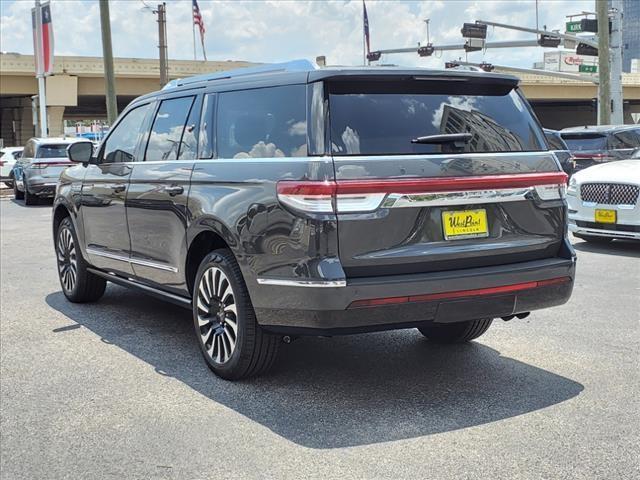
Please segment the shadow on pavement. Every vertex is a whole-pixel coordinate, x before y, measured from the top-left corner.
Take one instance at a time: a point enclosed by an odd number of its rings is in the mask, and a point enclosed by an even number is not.
[[[121,348],[154,367],[159,374],[174,377],[203,395],[232,409],[291,441],[306,447],[322,449],[354,446],[412,438],[470,427],[513,417],[554,405],[576,396],[584,389],[582,385],[569,379],[513,359],[500,356],[499,352],[478,343],[446,347],[431,344],[415,330],[329,338],[304,337],[282,348],[274,369],[266,376],[236,383],[220,380],[209,371],[200,355],[194,334],[189,311],[110,284],[101,302],[92,305],[70,304],[59,291],[46,296],[47,304],[101,337],[103,341]],[[55,335],[72,335],[70,326],[54,329]]]
[[[573,247],[579,252],[585,252],[598,253],[621,256],[640,258],[640,241],[628,240],[614,240],[608,243],[594,243],[578,240],[579,241],[574,240]]]

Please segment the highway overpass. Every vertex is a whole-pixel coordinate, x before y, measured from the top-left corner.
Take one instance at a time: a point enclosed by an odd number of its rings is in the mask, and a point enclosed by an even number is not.
[[[97,120],[106,118],[104,95],[103,61],[101,57],[56,56],[54,76],[47,77],[47,95],[49,126],[49,135],[54,136],[63,133],[63,120]],[[544,126],[554,128],[595,123],[597,87],[592,83],[528,74],[518,74],[522,80],[522,88]],[[0,136],[6,145],[21,145],[34,134],[31,97],[37,94],[37,82],[34,76],[34,60],[32,55],[0,53]],[[114,62],[119,112],[137,96],[159,89],[159,68],[157,59],[117,58]],[[210,72],[239,68],[252,65],[248,62],[238,61],[207,61],[169,60],[169,75],[172,79]],[[623,83],[625,106],[625,123],[632,123],[632,113],[640,113],[640,74],[624,74]]]

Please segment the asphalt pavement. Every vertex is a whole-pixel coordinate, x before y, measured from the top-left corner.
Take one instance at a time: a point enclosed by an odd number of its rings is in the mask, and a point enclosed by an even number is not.
[[[497,321],[485,335],[471,344],[448,347],[432,345],[415,330],[326,338],[303,338],[283,347],[274,369],[267,376],[236,383],[219,380],[208,370],[200,356],[188,311],[111,284],[99,303],[79,305],[66,302],[57,279],[50,227],[51,205],[28,207],[8,197],[0,200],[1,233],[0,280],[0,478],[5,479],[67,478],[188,479],[270,478],[461,479],[640,479],[640,245],[626,241],[598,247],[575,239],[579,265],[574,293],[569,304],[533,314],[525,320]]]

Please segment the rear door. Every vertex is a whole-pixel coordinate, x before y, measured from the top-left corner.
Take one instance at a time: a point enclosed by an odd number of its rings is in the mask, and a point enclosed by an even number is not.
[[[547,147],[540,127],[523,97],[514,89],[515,83],[502,79],[493,83],[486,79],[428,79],[406,78],[392,80],[386,79],[328,81],[325,86],[329,109],[331,149],[336,173],[339,250],[341,262],[347,277],[379,276],[461,269],[526,261],[556,256],[562,243],[565,229],[564,175]]]
[[[67,158],[66,151],[69,143],[56,143],[50,144],[44,143],[37,146],[36,157],[32,162],[31,169],[37,170],[37,175],[45,182],[55,184],[63,170],[74,164]]]
[[[151,127],[143,160],[134,165],[126,202],[126,209],[131,242],[131,262],[136,276],[148,282],[157,284],[179,293],[186,292],[184,265],[186,256],[186,228],[189,217],[187,207],[190,178],[197,152],[201,97],[189,95],[164,99],[160,102]]]

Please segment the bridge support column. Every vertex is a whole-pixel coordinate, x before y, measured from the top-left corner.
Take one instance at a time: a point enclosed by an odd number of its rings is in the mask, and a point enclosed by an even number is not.
[[[65,108],[64,106],[48,106],[47,108],[48,126],[49,130],[48,137],[59,137],[63,136],[64,132],[64,126],[63,119]]]

